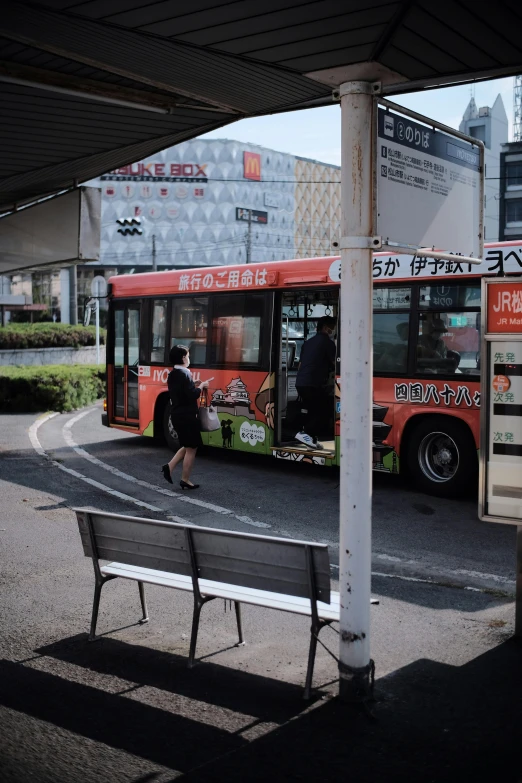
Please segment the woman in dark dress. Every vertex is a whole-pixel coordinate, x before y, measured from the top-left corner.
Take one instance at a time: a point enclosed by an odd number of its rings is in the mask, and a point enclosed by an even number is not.
[[[172,424],[177,433],[180,445],[179,449],[169,463],[164,464],[161,469],[166,480],[172,484],[171,473],[179,462],[183,463],[180,485],[183,490],[190,490],[198,488],[199,484],[193,484],[190,480],[190,475],[193,467],[198,446],[202,445],[198,412],[198,401],[202,389],[208,388],[208,381],[200,383],[197,388],[193,381],[189,368],[190,362],[189,349],[183,345],[176,345],[170,350],[169,358],[173,368],[168,377],[168,388],[171,401],[171,418]]]

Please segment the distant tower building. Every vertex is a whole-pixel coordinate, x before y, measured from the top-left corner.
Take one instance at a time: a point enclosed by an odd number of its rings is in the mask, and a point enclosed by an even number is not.
[[[499,237],[500,162],[501,145],[508,141],[508,120],[502,99],[499,93],[492,107],[477,107],[473,96],[470,100],[459,127],[460,131],[485,143],[485,242],[498,241]]]
[[[513,137],[513,141],[516,142],[522,141],[522,75],[514,76],[514,114]]]

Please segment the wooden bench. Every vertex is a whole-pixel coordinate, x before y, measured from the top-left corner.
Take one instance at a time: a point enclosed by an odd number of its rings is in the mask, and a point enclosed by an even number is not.
[[[194,608],[188,667],[194,666],[200,612],[205,603],[217,597],[234,602],[240,644],[244,644],[241,621],[241,603],[245,603],[310,616],[312,621],[304,698],[310,697],[317,641],[322,628],[339,619],[339,594],[331,591],[328,545],[174,523],[83,509],[75,509],[85,555],[92,558],[95,576],[95,588],[89,641],[94,640],[102,586],[108,581],[118,577],[137,581],[143,614],[142,622],[148,622],[144,583],[194,592]]]

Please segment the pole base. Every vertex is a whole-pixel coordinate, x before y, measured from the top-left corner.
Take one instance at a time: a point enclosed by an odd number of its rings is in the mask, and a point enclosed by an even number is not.
[[[374,687],[375,665],[372,659],[367,666],[359,668],[353,668],[339,661],[339,670],[340,674],[339,685],[339,700],[344,703],[361,704],[373,700]]]

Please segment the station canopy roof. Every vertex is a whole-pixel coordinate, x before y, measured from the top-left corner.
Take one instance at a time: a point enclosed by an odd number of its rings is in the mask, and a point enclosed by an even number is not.
[[[469,0],[408,0],[394,3],[387,0],[228,0],[191,0],[190,4],[172,0],[46,0],[38,3],[3,0],[0,21],[0,83],[2,115],[0,126],[0,212],[64,189],[240,118],[331,104],[333,87],[354,79],[382,80],[389,94],[522,72],[522,8],[518,0],[498,0],[493,5]]]

